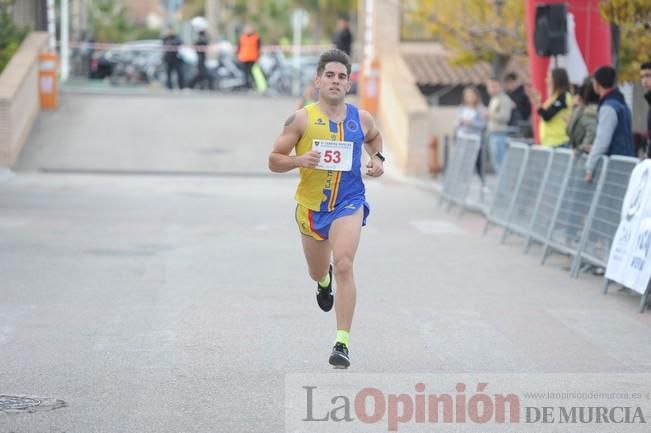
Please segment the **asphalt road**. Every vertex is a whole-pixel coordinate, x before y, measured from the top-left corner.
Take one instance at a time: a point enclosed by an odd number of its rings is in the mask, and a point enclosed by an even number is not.
[[[322,313],[315,304],[313,283],[308,278],[293,217],[295,176],[266,174],[266,157],[274,137],[295,101],[252,97],[209,98],[183,94],[170,97],[64,95],[60,112],[41,114],[13,178],[0,183],[0,395],[50,398],[35,412],[0,410],[0,432],[30,433],[149,432],[284,432],[284,386],[287,373],[332,373],[327,361],[335,333],[334,312]],[[553,256],[544,267],[539,264],[540,248],[525,256],[517,237],[501,246],[497,229],[482,237],[483,217],[469,213],[461,220],[439,208],[435,194],[389,177],[367,181],[367,195],[372,209],[356,260],[358,303],[351,339],[352,373],[647,373],[651,371],[651,314],[637,314],[638,296],[614,289],[605,297],[600,292],[601,279],[590,275],[569,279],[566,257]]]

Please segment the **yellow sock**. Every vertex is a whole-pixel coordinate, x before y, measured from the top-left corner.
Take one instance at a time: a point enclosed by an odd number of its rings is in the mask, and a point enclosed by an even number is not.
[[[330,280],[331,280],[330,276],[330,272],[327,272],[324,278],[320,281],[317,283],[322,287],[328,287],[330,284]]]
[[[336,342],[346,344],[344,345],[348,346],[349,340],[349,332],[344,330],[337,330],[337,335]]]

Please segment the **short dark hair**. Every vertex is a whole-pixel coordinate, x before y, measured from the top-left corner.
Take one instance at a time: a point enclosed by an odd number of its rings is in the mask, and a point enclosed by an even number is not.
[[[321,76],[323,73],[327,64],[333,62],[341,63],[346,67],[349,78],[351,74],[351,66],[350,57],[343,51],[336,48],[332,48],[321,55],[317,67],[317,75]]]
[[[505,81],[517,81],[518,77],[516,73],[514,72],[509,72],[504,76]]]
[[[596,82],[602,87],[608,89],[614,87],[617,81],[617,76],[616,71],[613,67],[609,66],[601,66],[594,72],[593,77]]]
[[[640,69],[642,70],[651,69],[651,61],[649,61],[641,64]]]

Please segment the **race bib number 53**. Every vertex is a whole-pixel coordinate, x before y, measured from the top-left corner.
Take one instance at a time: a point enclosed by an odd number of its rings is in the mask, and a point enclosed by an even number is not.
[[[322,157],[315,169],[342,171],[350,171],[352,167],[353,151],[353,142],[345,141],[319,140],[314,139],[312,149],[320,151]]]

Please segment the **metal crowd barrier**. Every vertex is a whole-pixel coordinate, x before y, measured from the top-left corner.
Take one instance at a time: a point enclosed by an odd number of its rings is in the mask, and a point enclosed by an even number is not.
[[[542,265],[554,250],[572,257],[570,275],[576,279],[584,266],[605,268],[608,264],[611,245],[620,222],[621,211],[631,175],[635,167],[639,162],[638,158],[620,156],[602,157],[598,160],[591,182],[585,181],[587,156],[583,155],[577,156],[573,151],[566,149],[549,149],[538,146],[530,147],[526,144],[511,142],[508,153],[499,176],[494,198],[487,213],[484,235],[491,224],[505,227],[500,241],[504,242],[510,234],[518,234],[526,237],[524,252],[527,253],[532,242],[542,243],[543,247]],[[651,293],[651,281],[641,301],[642,312]],[[603,290],[605,294],[609,283],[606,279]]]
[[[481,142],[481,136],[474,134],[469,134],[457,133],[452,147],[448,165],[445,172],[441,197],[440,204],[446,199],[448,202],[448,211],[455,204],[461,207],[461,215],[466,210],[466,204],[474,169],[480,148]]]
[[[639,159],[632,157],[612,156],[608,158],[607,168],[602,176],[600,193],[596,194],[586,219],[586,223],[582,233],[580,244],[572,265],[571,274],[574,278],[578,277],[582,264],[586,263],[596,266],[606,267],[608,261],[611,244],[620,221],[622,205],[631,174]]]
[[[533,218],[537,209],[542,189],[548,174],[552,161],[553,150],[546,147],[538,146],[530,149],[529,153],[522,177],[519,182],[514,193],[514,199],[510,210],[506,218],[506,222],[501,241],[503,244],[510,233],[515,233],[525,237],[529,232]]]
[[[439,205],[442,205],[444,201],[451,201],[452,197],[451,194],[452,186],[456,180],[463,157],[463,150],[455,137],[452,141],[452,145],[447,147],[446,157],[446,161],[443,180],[443,184],[439,202]]]
[[[484,228],[483,233],[486,234],[491,224],[501,226],[505,226],[509,215],[513,206],[515,195],[512,193],[517,190],[525,171],[526,166],[529,153],[529,145],[515,142],[510,142],[506,157],[498,176],[498,182],[494,197],[486,216],[487,220]]]
[[[600,158],[593,174],[592,182],[585,182],[585,168],[586,156],[583,155],[574,159],[570,178],[562,193],[560,201],[554,213],[547,235],[543,252],[542,263],[544,263],[553,250],[575,257],[579,251],[581,236],[584,227],[589,223],[587,219],[594,197],[600,193],[605,177],[603,173],[607,170],[608,160],[604,155]]]
[[[544,245],[545,243],[554,214],[559,205],[562,194],[569,179],[574,159],[574,153],[566,149],[556,149],[552,151],[550,167],[545,175],[533,213],[533,217],[530,224],[526,237],[524,249],[524,254],[528,253],[530,246],[534,241]]]

